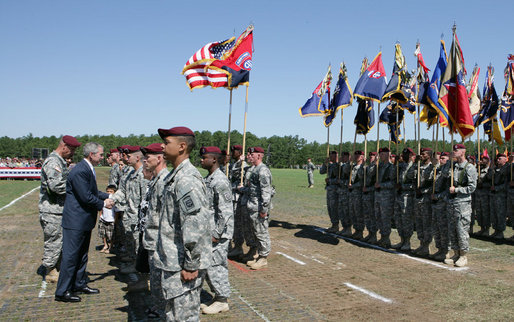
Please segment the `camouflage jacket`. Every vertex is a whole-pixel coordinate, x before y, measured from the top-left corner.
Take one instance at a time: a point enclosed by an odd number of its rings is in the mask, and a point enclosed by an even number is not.
[[[261,163],[253,168],[242,190],[248,197],[246,204],[248,210],[253,211],[257,211],[263,213],[268,213],[272,208],[271,198],[272,196],[272,179],[271,172],[267,166],[263,163]]]
[[[448,189],[450,178],[450,162],[448,162],[443,165],[437,163],[437,166],[432,168],[432,172],[431,175],[433,179],[435,170],[435,181],[434,188],[435,186],[434,194],[437,200],[446,199],[450,193]]]
[[[362,164],[358,164],[360,165],[354,165],[351,172],[349,184],[350,182],[352,186],[352,189],[357,189],[361,190],[363,186],[364,174],[364,168]]]
[[[411,191],[415,189],[417,185],[417,165],[413,162],[409,162],[406,166],[405,168],[399,168],[403,171],[400,172],[400,180],[402,188],[402,191]]]
[[[480,172],[479,174],[477,173],[478,176],[477,189],[489,191],[491,186],[491,173],[489,166],[485,166],[487,167],[482,167],[480,168]]]
[[[134,169],[133,167],[127,165],[122,168],[120,172],[121,174],[117,191],[123,191],[124,196],[125,192],[127,184],[127,180],[130,174]],[[116,206],[119,212],[125,212],[127,208],[127,204],[125,198],[121,199],[116,202]]]
[[[475,191],[477,182],[477,173],[475,167],[470,163],[466,161],[460,163],[454,162],[453,167],[454,165],[453,172],[455,191],[455,199],[458,199],[460,201],[464,201],[471,200],[471,194]],[[451,183],[450,179],[449,186]]]
[[[206,185],[209,202],[209,210],[211,214],[212,237],[219,240],[222,239],[232,239],[234,222],[233,213],[232,192],[230,183],[225,174],[222,173],[220,169],[216,169],[212,174],[204,178],[205,185]]]
[[[365,184],[367,192],[368,191],[373,191],[374,189],[374,185],[376,181],[376,163],[372,163],[372,164],[365,166],[366,176],[366,180]]]
[[[233,193],[233,202],[237,202],[240,196],[239,192],[237,188],[240,185],[241,181],[241,167],[242,165],[244,170],[245,169],[249,166],[248,165],[245,161],[238,160],[237,162],[230,163],[229,178],[231,184],[231,188]]]
[[[378,166],[378,179],[377,181],[380,185],[380,189],[393,189],[396,182],[395,171],[395,166],[391,163],[390,162],[384,163],[380,162]]]
[[[420,164],[420,181],[419,179],[420,184],[419,188],[423,194],[431,194],[432,192],[433,178],[433,167],[432,163],[427,163],[429,164]],[[417,164],[416,166],[416,178],[417,176]]]
[[[40,212],[56,214],[62,214],[66,193],[66,181],[69,171],[65,161],[57,152],[53,151],[45,160],[41,169],[41,181],[39,202],[38,206]]]
[[[313,163],[311,162],[310,161],[307,165],[307,173],[309,174],[313,173],[313,170],[315,170],[315,167]]]
[[[165,177],[160,223],[156,250],[154,257],[156,267],[169,272],[178,272],[182,270],[195,271],[201,269],[207,269],[211,263],[212,250],[211,223],[210,219],[211,215],[208,208],[207,191],[201,175],[197,169],[191,164],[190,160],[186,159],[175,169]]]
[[[132,170],[126,178],[125,182],[120,185],[120,187],[112,197],[115,202],[117,207],[125,205],[125,216],[132,221],[137,221],[140,205],[145,195],[147,189],[148,180],[144,178],[143,171],[143,165],[136,170],[132,168]]]
[[[510,165],[511,164],[507,163],[505,165],[500,168],[496,167],[497,168],[493,169],[494,173],[494,187],[496,192],[501,193],[506,193],[510,179]]]
[[[328,182],[327,180],[327,185],[338,185],[339,181],[338,177],[339,165],[338,163],[329,163],[328,166],[325,162],[321,167],[320,170],[320,174],[327,174]]]
[[[158,237],[158,233],[162,206],[162,201],[164,186],[164,180],[169,173],[169,169],[164,168],[150,181],[148,191],[149,197],[146,223],[143,241],[144,248],[148,250],[155,250]]]
[[[115,163],[111,168],[109,176],[108,184],[111,185],[115,185],[117,189],[118,187],[120,182],[121,174],[122,174],[121,171],[119,164]]]

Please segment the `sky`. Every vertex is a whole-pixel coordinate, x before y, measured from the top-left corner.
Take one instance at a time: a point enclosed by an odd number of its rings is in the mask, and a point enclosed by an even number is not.
[[[301,118],[298,111],[321,81],[330,63],[336,85],[339,63],[346,62],[351,88],[357,82],[362,59],[365,55],[371,61],[381,49],[388,80],[392,74],[395,42],[400,41],[409,71],[416,67],[415,46],[418,39],[427,65],[432,71],[438,59],[441,35],[450,49],[453,23],[457,24],[457,31],[469,75],[476,63],[481,69],[478,88],[483,89],[487,65],[495,67],[495,86],[500,96],[505,85],[503,74],[509,52],[514,54],[514,37],[511,24],[514,1],[438,1],[311,1],[214,1],[114,0],[71,1],[67,0],[1,0],[0,5],[0,136],[21,137],[31,133],[35,136],[86,135],[154,135],[158,128],[187,126],[194,130],[228,131],[229,90],[204,88],[190,91],[181,72],[184,65],[191,55],[206,44],[239,35],[251,23],[255,25],[253,64],[250,79],[247,130],[260,137],[296,135],[310,141],[327,142],[327,132],[320,117]],[[233,91],[231,129],[243,132],[245,107],[245,86]],[[343,111],[343,141],[352,141],[355,129],[353,122],[357,107],[356,103]],[[330,128],[330,143],[339,143],[341,122],[337,119]],[[414,118],[410,115],[406,116],[407,138],[413,138]],[[430,139],[433,133],[422,124],[421,137]],[[380,139],[388,139],[386,125],[380,125]],[[376,139],[377,125],[367,137]],[[358,136],[357,141],[362,142],[365,138]]]

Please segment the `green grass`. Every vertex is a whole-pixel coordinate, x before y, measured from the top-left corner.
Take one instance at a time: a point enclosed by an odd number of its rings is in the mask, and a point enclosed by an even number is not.
[[[36,187],[40,186],[40,181],[33,181],[11,180],[0,180],[0,208],[6,205],[12,201],[20,196]]]

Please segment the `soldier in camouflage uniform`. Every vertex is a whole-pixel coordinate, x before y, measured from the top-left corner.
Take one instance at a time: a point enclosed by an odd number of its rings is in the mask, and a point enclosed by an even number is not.
[[[456,144],[453,148],[453,155],[456,159],[453,165],[453,186],[450,181],[449,194],[450,192],[448,212],[449,210],[449,230],[451,247],[454,251],[454,256],[444,261],[448,264],[455,264],[455,266],[462,267],[467,265],[467,254],[469,250],[469,229],[471,218],[471,195],[474,191],[476,187],[477,177],[477,173],[475,167],[466,161],[466,147],[462,144]]]
[[[339,230],[338,200],[338,168],[337,160],[338,158],[337,151],[331,151],[329,159],[324,163],[320,169],[320,174],[327,174],[326,183],[326,190],[327,208],[329,215],[331,223],[331,227],[326,231],[334,233]]]
[[[127,251],[125,247],[126,241],[124,240],[126,235],[125,229],[123,225],[123,219],[125,211],[126,211],[127,205],[125,200],[121,200],[116,207],[118,211],[116,215],[113,242],[116,254],[121,257],[122,261],[129,262],[133,260],[127,255]],[[120,154],[121,164],[124,164],[122,168],[120,164],[120,176],[119,181],[118,190],[126,190],[127,178],[134,168],[128,165],[128,154],[125,153],[125,149],[130,145],[123,145],[117,148]]]
[[[480,173],[478,173],[478,177],[477,188],[475,191],[476,203],[476,212],[478,224],[481,228],[475,235],[480,236],[489,236],[489,228],[491,227],[490,214],[490,193],[491,185],[492,171],[489,166],[490,160],[487,155],[482,155],[480,165]]]
[[[314,186],[314,179],[313,172],[316,168],[312,162],[311,158],[308,158],[307,161],[307,170],[308,184],[308,188],[313,188]]]
[[[251,261],[246,263],[251,269],[256,270],[261,269],[267,266],[267,258],[271,250],[271,242],[268,228],[269,226],[269,218],[270,210],[273,208],[271,200],[273,195],[272,178],[270,169],[262,162],[264,151],[261,147],[251,147],[248,151],[251,155],[251,162],[254,167],[249,178],[247,186],[239,186],[240,191],[244,191],[248,195],[248,199],[246,205],[247,210],[252,223],[252,229],[253,237],[258,245],[258,257]]]
[[[378,165],[378,178],[375,184],[375,211],[377,218],[380,218],[380,229],[381,237],[378,243],[380,246],[388,248],[391,246],[390,238],[391,228],[391,222],[393,214],[395,175],[395,168],[393,164],[389,162],[389,148],[380,148],[379,153],[380,162]]]
[[[237,188],[241,182],[242,167],[244,172],[248,167],[247,163],[244,160],[242,153],[242,145],[233,145],[231,148],[233,162],[230,165],[230,173],[229,177],[233,194],[233,199],[234,226],[233,237],[234,247],[229,251],[228,256],[232,258],[236,258],[243,255],[243,245],[245,240],[244,237],[244,231],[243,222],[244,222],[242,205],[240,201],[241,195]]]
[[[205,147],[200,150],[202,168],[207,169],[209,173],[204,179],[208,194],[209,204],[209,209],[211,213],[212,239],[213,254],[211,266],[207,270],[206,280],[209,285],[211,290],[215,295],[210,304],[201,306],[203,314],[215,314],[229,310],[228,299],[231,293],[228,275],[227,257],[228,247],[233,234],[233,213],[232,192],[231,185],[225,174],[221,172],[218,165],[225,157],[217,147]]]
[[[249,191],[246,189],[240,189],[241,184],[239,181],[237,189],[240,194],[240,198],[239,202],[241,206],[241,213],[244,239],[249,247],[249,251],[245,254],[240,257],[241,262],[246,263],[250,261],[254,261],[258,256],[258,243],[255,238],[252,228],[252,220],[250,217],[250,212],[247,207],[249,196]],[[250,180],[255,167],[253,164],[253,158],[252,153],[248,152],[246,156],[246,159],[250,165],[244,169],[243,187],[244,185],[246,187],[250,185]]]
[[[121,273],[127,274],[136,272],[135,265],[135,261],[139,244],[139,232],[136,228],[138,221],[138,215],[141,203],[147,190],[148,180],[144,178],[143,172],[142,153],[139,146],[129,146],[124,150],[128,157],[128,165],[134,169],[129,173],[120,187],[112,197],[112,199],[117,207],[125,206],[125,209],[122,220],[125,234],[124,239],[124,245],[130,260],[127,265],[123,266],[120,270]]]
[[[109,185],[114,185],[117,189],[119,185],[119,183],[121,176],[121,170],[119,164],[120,159],[120,155],[118,149],[111,149],[110,152],[110,156],[107,162],[111,165],[111,169],[109,175],[109,180],[108,178]]]
[[[362,211],[362,191],[364,184],[364,168],[363,164],[364,160],[364,153],[361,151],[354,151],[354,164],[351,170],[348,186],[348,188],[350,195],[350,206],[349,211],[351,215],[354,230],[356,231],[350,237],[358,240],[363,238],[364,222]]]
[[[508,205],[507,209],[508,213],[507,212],[508,219],[510,222],[511,227],[514,229],[514,165],[513,167],[514,159],[514,152],[510,152],[509,161],[508,165],[509,165],[508,179],[509,183],[508,188]],[[507,239],[514,242],[514,235]]]
[[[420,162],[419,165],[419,179],[416,180],[419,185],[416,189],[416,197],[414,201],[414,210],[415,216],[417,237],[420,242],[420,248],[414,251],[414,254],[421,256],[427,256],[430,254],[429,247],[433,237],[432,216],[431,198],[433,182],[433,167],[431,162],[432,156],[432,148],[421,148]],[[418,172],[416,168],[416,179],[418,176]]]
[[[61,139],[58,147],[47,157],[42,166],[41,171],[41,182],[38,209],[39,208],[39,217],[44,236],[44,247],[42,263],[38,270],[38,274],[42,275],[49,282],[57,282],[58,274],[56,269],[60,261],[62,249],[62,226],[61,228],[63,208],[66,194],[66,180],[69,172],[66,163],[65,159],[72,158],[76,148],[81,145],[74,137],[66,135]]]
[[[507,200],[507,194],[510,166],[507,162],[507,158],[505,154],[498,154],[496,158],[496,165],[493,170],[494,183],[491,187],[491,212],[490,212],[492,224],[495,231],[491,237],[498,239],[504,239],[504,232],[506,228]]]
[[[429,257],[438,261],[443,261],[448,253],[449,249],[448,214],[448,199],[449,193],[448,188],[450,177],[450,169],[449,154],[446,152],[442,152],[438,163],[432,170],[432,178],[435,174],[435,182],[432,195],[431,193],[432,221],[433,233],[436,247],[438,251]]]
[[[153,260],[157,268],[162,270],[161,284],[166,305],[166,320],[171,321],[199,321],[200,307],[200,293],[207,268],[211,265],[212,251],[212,227],[206,188],[200,173],[190,162],[189,156],[195,145],[194,133],[186,127],[177,127],[169,129],[158,129],[159,134],[164,142],[162,146],[166,160],[170,162],[175,169],[164,178],[164,191],[162,199],[161,218],[157,242]]]
[[[397,192],[399,196],[399,207],[397,207],[398,212],[395,215],[396,226],[401,239],[399,244],[394,245],[394,248],[404,251],[410,251],[411,246],[410,242],[414,227],[414,204],[417,168],[415,161],[416,156],[411,148],[405,148],[402,152],[402,159],[407,162],[400,168],[399,178],[399,182],[397,185]]]
[[[377,152],[369,152],[369,165],[366,166],[364,170],[366,172],[365,181],[365,185],[363,188],[363,192],[362,199],[363,205],[371,205],[371,207],[366,207],[363,209],[363,213],[365,225],[368,231],[368,235],[362,240],[373,244],[377,242],[377,235],[379,219],[375,216],[374,199],[374,186],[376,179],[376,166]]]
[[[342,236],[348,237],[352,235],[352,218],[350,212],[350,192],[348,188],[351,166],[350,160],[348,151],[342,152],[341,161],[339,164],[338,175],[338,186],[337,190],[338,196],[337,210],[338,214],[338,218],[342,226],[342,230],[337,233]]]

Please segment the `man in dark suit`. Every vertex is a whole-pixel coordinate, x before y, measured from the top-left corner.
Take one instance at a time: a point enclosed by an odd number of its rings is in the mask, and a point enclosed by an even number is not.
[[[98,165],[103,158],[103,147],[97,143],[91,142],[85,145],[83,149],[84,159],[75,166],[68,175],[66,186],[66,196],[62,218],[63,240],[62,258],[59,277],[55,297],[55,301],[70,302],[78,302],[82,299],[74,293],[94,294],[99,293],[98,289],[90,288],[86,283],[86,269],[88,258],[88,251],[90,243],[91,232],[95,226],[98,212],[105,204],[109,205],[108,201],[103,201],[110,196],[103,192],[99,192],[97,188],[94,166]]]

